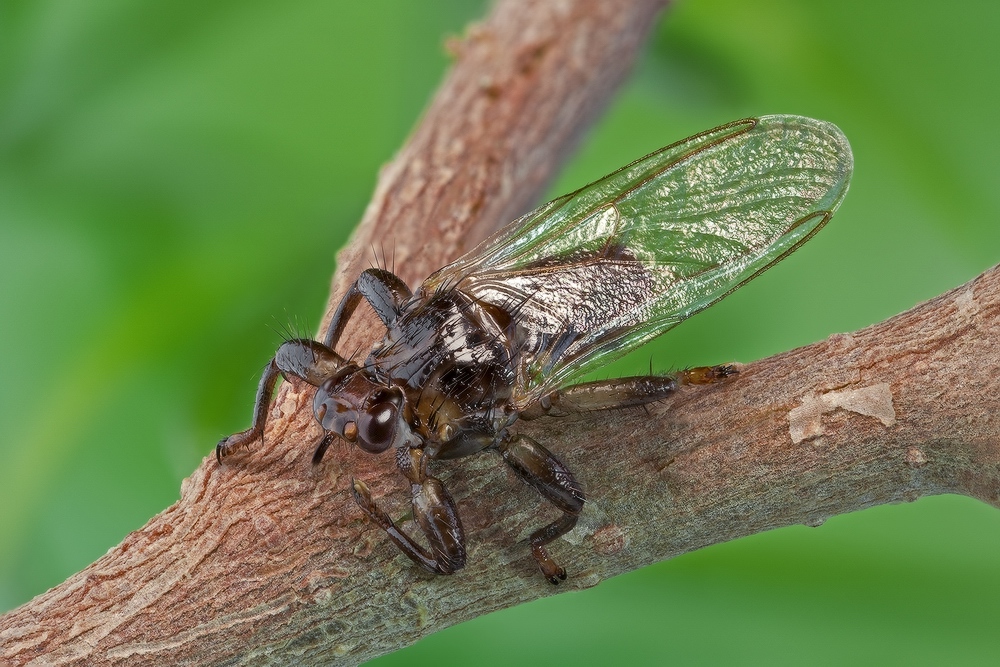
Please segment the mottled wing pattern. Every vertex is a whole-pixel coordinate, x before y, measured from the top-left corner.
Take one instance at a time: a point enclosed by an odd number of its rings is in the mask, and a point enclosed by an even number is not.
[[[797,248],[827,223],[847,192],[853,164],[849,143],[833,124],[795,116],[766,116],[730,123],[663,148],[575,192],[548,203],[518,219],[460,259],[432,275],[421,288],[425,293],[456,288],[483,302],[494,304],[516,315],[520,361],[513,397],[516,407],[524,408],[546,393],[652,339],[693,314],[713,304]]]

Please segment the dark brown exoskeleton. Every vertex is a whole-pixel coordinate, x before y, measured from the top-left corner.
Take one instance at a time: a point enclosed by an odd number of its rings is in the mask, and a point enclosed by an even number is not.
[[[218,460],[262,437],[276,376],[297,377],[317,387],[313,411],[324,432],[312,460],[318,464],[334,439],[341,438],[374,455],[394,448],[397,467],[411,484],[413,517],[428,542],[428,549],[405,532],[375,503],[363,481],[351,480],[356,503],[410,559],[432,573],[450,574],[466,565],[465,537],[455,503],[441,482],[429,472],[429,462],[496,450],[517,476],[562,511],[560,517],[530,535],[531,550],[544,576],[554,584],[567,576],[545,547],[573,528],[585,504],[583,489],[571,471],[545,447],[512,429],[516,420],[645,404],[665,397],[684,384],[706,384],[731,375],[731,366],[699,367],[671,376],[648,376],[570,385],[571,380],[634,348],[722,298],[794,250],[824,225],[846,193],[851,171],[851,152],[842,134],[831,124],[793,116],[770,116],[731,123],[668,146],[588,186],[525,215],[463,257],[429,277],[414,295],[396,275],[378,268],[363,272],[342,299],[323,342],[296,338],[281,345],[258,387],[252,427],[218,443]],[[345,360],[334,348],[362,298],[369,303],[388,330],[361,366]]]

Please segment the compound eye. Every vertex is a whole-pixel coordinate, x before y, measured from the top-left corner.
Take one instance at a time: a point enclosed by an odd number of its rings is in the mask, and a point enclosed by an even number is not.
[[[397,416],[398,410],[395,404],[388,402],[383,402],[370,407],[362,417],[360,425],[360,437],[357,444],[370,453],[379,453],[384,451],[392,445],[395,438],[398,423]]]

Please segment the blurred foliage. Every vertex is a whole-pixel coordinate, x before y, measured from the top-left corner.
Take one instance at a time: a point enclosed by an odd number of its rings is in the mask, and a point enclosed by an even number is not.
[[[441,43],[483,12],[478,2],[256,2],[0,1],[0,493],[0,609],[16,606],[88,564],[177,498],[179,485],[222,436],[246,426],[258,371],[286,331],[314,332],[324,303],[335,255],[364,209],[379,167],[401,145],[448,65]],[[617,374],[706,363],[752,360],[883,319],[967,280],[1000,259],[999,192],[992,181],[1000,145],[997,123],[1000,6],[983,1],[953,5],[925,2],[683,0],[665,16],[634,76],[551,191],[555,194],[578,186],[654,148],[734,118],[765,113],[799,113],[837,122],[852,142],[857,165],[852,190],[835,221],[804,249],[732,297],[610,369]],[[663,664],[993,664],[998,643],[993,621],[1000,610],[1000,513],[970,499],[942,497],[830,519],[822,528],[790,527],[685,555],[579,593],[557,596],[452,627],[376,664]]]

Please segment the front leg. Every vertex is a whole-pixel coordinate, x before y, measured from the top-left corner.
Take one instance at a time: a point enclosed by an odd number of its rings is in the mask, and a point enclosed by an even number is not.
[[[219,463],[226,457],[242,447],[246,447],[255,440],[262,439],[267,417],[269,405],[278,376],[299,378],[315,386],[319,386],[322,382],[345,364],[345,360],[331,349],[318,342],[308,339],[293,339],[282,344],[266,368],[258,386],[254,406],[252,427],[223,439],[217,445],[216,452]]]
[[[451,574],[465,566],[466,559],[465,534],[454,501],[440,480],[426,474],[426,467],[420,450],[399,450],[397,462],[401,470],[411,481],[412,506],[414,518],[427,539],[431,550],[426,549],[396,525],[386,512],[375,503],[367,486],[359,480],[352,479],[352,492],[357,503],[365,514],[381,527],[400,550],[414,562],[430,572],[437,574]]]

